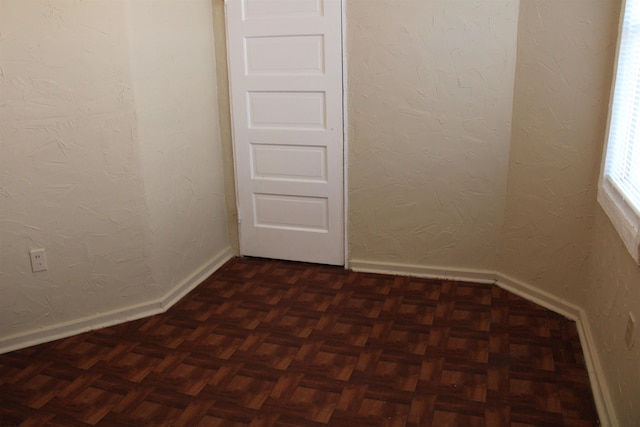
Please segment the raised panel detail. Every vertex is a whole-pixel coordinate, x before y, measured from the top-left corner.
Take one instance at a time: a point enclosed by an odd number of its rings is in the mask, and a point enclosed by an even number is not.
[[[323,130],[326,126],[326,97],[324,92],[248,92],[248,127],[252,129],[281,129],[285,130],[306,129],[314,129]]]
[[[319,75],[324,73],[324,35],[309,35],[307,36],[284,36],[262,37],[249,37],[245,39],[246,61],[246,75],[275,74],[302,75]]]
[[[297,146],[252,144],[252,178],[291,180],[302,181],[316,181],[326,182],[327,178],[327,170],[326,147],[316,146]]]
[[[290,230],[305,231],[328,232],[328,198],[262,194],[254,194],[255,227],[287,229]]]
[[[242,0],[244,19],[259,18],[296,17],[297,16],[323,16],[323,0]]]

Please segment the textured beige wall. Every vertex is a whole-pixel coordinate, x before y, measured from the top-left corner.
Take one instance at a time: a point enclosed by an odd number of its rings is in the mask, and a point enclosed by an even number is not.
[[[501,257],[498,270],[524,282],[580,305],[584,304],[594,210],[596,205],[596,184],[605,129],[615,43],[619,0],[521,0],[518,38],[518,56],[513,113],[513,130],[509,170],[507,203]]]
[[[514,106],[514,124],[502,255],[498,270],[576,304],[585,310],[620,426],[637,426],[640,422],[640,368],[640,346],[638,341],[632,350],[627,349],[623,338],[629,310],[640,319],[640,268],[633,261],[606,215],[596,202],[597,181],[605,132],[620,4],[620,0],[521,0]],[[640,333],[636,329],[636,342]]]
[[[515,61],[518,2],[514,0],[493,0],[489,1],[449,0],[346,0],[349,115],[349,259],[454,268],[495,269],[504,211]]]
[[[131,84],[124,4],[89,4],[77,2],[62,2],[5,0],[0,3],[0,26],[3,40],[0,44],[0,257],[0,339],[21,332],[85,316],[126,304],[160,296],[149,266],[145,261],[145,202],[140,160],[137,156],[135,102]],[[28,250],[36,247],[46,248],[49,270],[35,274],[31,272]]]
[[[631,310],[637,322],[640,322],[640,267],[633,260],[603,210],[599,206],[596,212],[592,248],[590,274],[584,286],[587,296],[584,306],[594,337],[614,405],[619,418],[619,425],[632,427],[640,425],[640,323],[636,324],[635,343],[631,350],[627,349],[625,342],[625,332],[628,315]]]
[[[159,299],[228,247],[217,117],[212,11],[209,0],[156,1],[0,0],[0,185],[0,341],[42,328],[56,326]],[[32,274],[27,249],[43,246],[47,250],[49,270]]]
[[[235,254],[239,254],[238,216],[237,212],[232,133],[230,106],[230,100],[228,70],[226,43],[226,30],[224,0],[212,0],[216,56],[216,69],[219,121],[224,177],[225,195],[227,218],[227,225],[230,245]]]
[[[127,5],[128,32],[132,83],[131,87],[135,100],[137,153],[142,169],[148,226],[145,248],[145,261],[151,268],[155,282],[167,290],[182,282],[219,252],[228,247],[227,219],[225,213],[225,192],[218,117],[215,50],[211,4],[209,0],[190,0],[186,1],[164,0],[145,1],[130,0],[123,2]]]
[[[491,1],[474,10],[469,2],[374,2],[347,1],[347,53],[349,64],[349,225],[351,258],[370,261],[495,270],[585,308],[621,427],[637,425],[640,420],[637,398],[640,394],[640,338],[631,352],[624,345],[624,331],[629,310],[640,320],[640,272],[596,201],[597,180],[605,132],[620,0],[521,0],[519,13],[517,63],[512,107],[507,83],[495,86],[499,101],[491,103],[485,80],[467,80],[478,68],[488,67],[494,72],[474,74],[509,80],[512,49],[508,37],[516,37],[510,22],[517,5],[490,11],[499,4]],[[492,46],[506,51],[502,69],[484,37],[477,34],[470,39],[464,28],[480,28],[489,15],[502,39]],[[478,114],[478,101],[490,106],[480,120],[468,120]],[[503,135],[508,120],[513,112],[513,130],[510,136]],[[506,207],[500,197],[501,185],[508,185]],[[508,164],[508,179],[501,171]],[[496,247],[502,250],[495,264]],[[504,209],[504,230],[500,226]]]

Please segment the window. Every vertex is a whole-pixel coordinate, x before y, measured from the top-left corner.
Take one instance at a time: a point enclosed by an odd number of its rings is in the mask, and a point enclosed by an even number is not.
[[[610,218],[629,251],[636,261],[640,263],[640,109],[640,0],[626,0],[623,10],[618,46],[617,62],[614,83],[612,103],[610,112],[608,138],[598,192],[598,200]]]

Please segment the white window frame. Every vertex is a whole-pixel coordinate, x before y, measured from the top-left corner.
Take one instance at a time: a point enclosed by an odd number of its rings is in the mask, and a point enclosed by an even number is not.
[[[620,124],[624,125],[632,121],[628,118],[633,116],[629,108],[619,107],[624,104],[618,101],[624,98],[616,93],[616,87],[619,87],[618,80],[623,80],[622,73],[626,71],[624,66],[620,64],[621,53],[626,47],[625,38],[632,34],[640,41],[640,30],[636,35],[628,30],[628,23],[624,21],[631,6],[640,9],[640,0],[626,0],[622,7],[616,57],[616,65],[610,103],[607,135],[598,187],[598,201],[608,215],[628,250],[636,262],[640,264],[640,205],[633,202],[633,197],[630,198],[625,190],[624,185],[620,185],[611,171],[611,161],[615,139],[620,137],[622,132],[618,132],[614,129],[620,129]],[[618,120],[616,114],[623,115],[619,111],[627,112],[627,119]],[[640,150],[640,137],[633,144],[634,148]],[[636,113],[636,120],[640,125],[640,113]],[[640,85],[640,76],[636,80]],[[629,92],[620,90],[621,94]]]

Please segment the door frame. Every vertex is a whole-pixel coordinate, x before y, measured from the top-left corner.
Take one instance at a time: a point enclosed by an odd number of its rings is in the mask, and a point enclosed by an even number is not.
[[[346,7],[346,0],[338,0],[341,2],[342,44],[342,64],[343,70],[342,75],[343,107],[343,211],[343,216],[344,256],[344,268],[349,269],[348,218],[349,199],[348,186],[349,171],[348,164],[349,159],[348,140],[349,135],[348,128],[348,78],[347,55],[346,34],[347,36]]]
[[[344,269],[349,269],[349,243],[348,232],[349,228],[348,219],[349,196],[348,189],[348,165],[349,161],[348,154],[349,150],[348,137],[348,77],[346,36],[347,32],[346,9],[346,0],[335,0],[340,2],[341,16],[342,74],[342,109],[343,127],[342,131],[343,135],[343,192],[342,196],[343,218],[343,263]],[[240,222],[241,222],[239,201],[238,180],[236,162],[237,157],[233,123],[234,119],[231,103],[233,99],[231,81],[231,74],[229,56],[229,42],[228,31],[229,25],[227,8],[229,1],[242,1],[240,0],[224,0],[225,45],[227,53],[226,58],[227,71],[228,79],[227,83],[229,91],[229,105],[231,124],[230,128],[233,159],[234,187],[236,203],[236,215],[238,219],[238,236],[239,252],[241,243],[240,235],[241,231]]]

